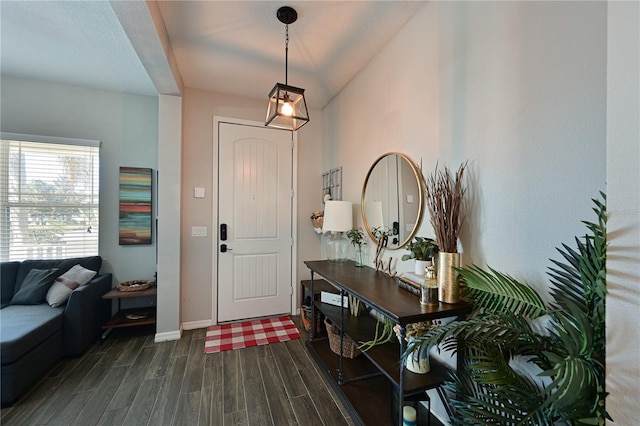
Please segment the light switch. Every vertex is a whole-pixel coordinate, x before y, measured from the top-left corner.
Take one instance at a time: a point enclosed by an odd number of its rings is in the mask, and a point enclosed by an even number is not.
[[[408,195],[407,196],[407,202],[408,204],[412,204],[414,201],[414,196],[410,194]]]
[[[205,196],[205,189],[202,187],[195,187],[194,190],[194,198],[204,198]]]
[[[207,235],[207,227],[203,226],[192,226],[192,234],[191,232],[192,237],[206,237]]]

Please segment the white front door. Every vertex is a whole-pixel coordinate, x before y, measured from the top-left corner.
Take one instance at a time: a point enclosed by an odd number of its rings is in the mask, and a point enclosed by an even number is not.
[[[293,183],[293,145],[291,132],[253,126],[218,122],[219,156],[218,205],[218,322],[290,313],[292,284],[291,276],[293,241],[292,227]],[[226,226],[226,240],[221,229]]]

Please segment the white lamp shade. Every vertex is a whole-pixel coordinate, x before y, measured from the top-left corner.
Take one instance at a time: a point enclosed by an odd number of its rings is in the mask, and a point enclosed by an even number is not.
[[[334,201],[330,200],[325,202],[325,206],[322,232],[345,232],[350,230],[353,226],[352,203],[348,201]]]
[[[384,226],[382,205],[382,201],[372,201],[365,203],[365,210],[366,220],[370,230],[377,228],[384,231]]]

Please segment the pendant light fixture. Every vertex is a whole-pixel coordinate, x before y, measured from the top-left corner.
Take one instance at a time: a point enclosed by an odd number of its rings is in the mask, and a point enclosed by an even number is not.
[[[285,42],[285,84],[278,83],[274,86],[269,95],[269,101],[265,123],[265,126],[289,130],[297,130],[309,121],[309,117],[304,94],[304,89],[288,85],[288,54],[289,34],[288,25],[297,20],[297,12],[291,7],[285,6],[278,9],[277,13],[277,17],[279,21],[285,24],[286,37]]]

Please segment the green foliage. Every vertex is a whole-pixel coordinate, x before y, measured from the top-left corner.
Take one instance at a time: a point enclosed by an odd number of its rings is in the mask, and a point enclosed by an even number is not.
[[[610,418],[605,408],[605,308],[606,286],[606,216],[605,195],[601,194],[603,201],[593,199],[596,222],[583,222],[590,232],[582,239],[576,238],[576,249],[563,245],[558,250],[564,261],[553,260],[549,273],[552,286],[550,293],[553,300],[547,307],[533,288],[493,269],[486,271],[477,266],[459,269],[466,283],[464,294],[475,309],[469,320],[455,322],[436,328],[415,341],[402,356],[406,357],[415,348],[425,357],[430,347],[456,351],[458,338],[464,342],[464,367],[453,374],[446,386],[454,413],[451,424],[550,425],[559,423],[603,425]],[[538,369],[541,380],[535,381],[524,372],[514,367],[512,362],[516,356],[527,363],[532,371]],[[531,323],[548,318],[548,335],[537,333]]]
[[[351,244],[355,247],[361,247],[364,243],[364,233],[361,229],[357,228],[353,228],[348,231],[347,231],[346,235],[348,238]]]
[[[389,342],[393,338],[394,334],[394,329],[393,331],[394,324],[391,320],[386,317],[382,317],[382,323],[379,319],[376,324],[375,334],[373,339],[368,341],[364,341],[358,342],[358,349],[364,352],[368,350],[377,345],[383,344]],[[382,325],[382,328],[379,326]]]
[[[403,255],[401,259],[404,261],[412,259],[421,260],[430,260],[438,254],[439,248],[437,244],[433,239],[429,238],[420,237],[416,237],[404,248],[410,251],[410,254]]]

